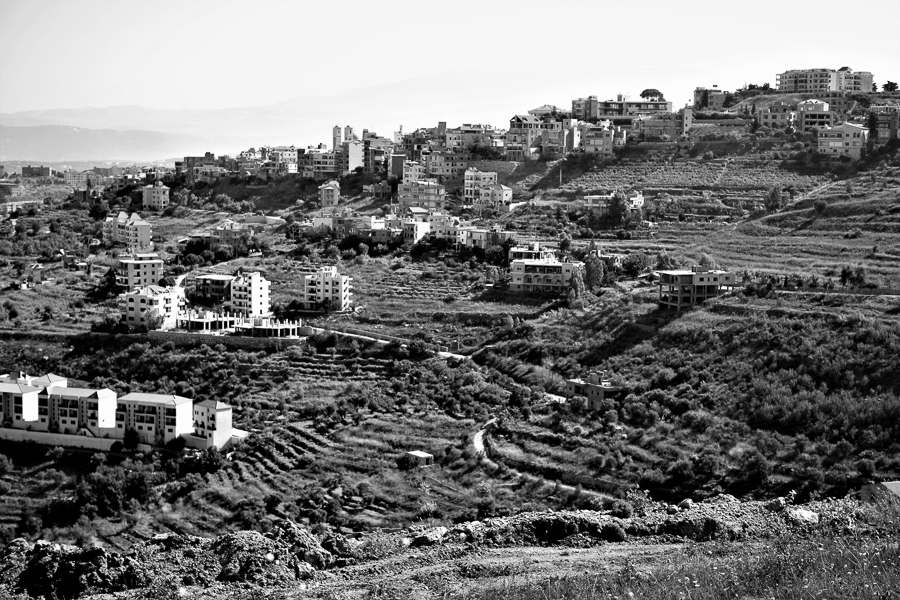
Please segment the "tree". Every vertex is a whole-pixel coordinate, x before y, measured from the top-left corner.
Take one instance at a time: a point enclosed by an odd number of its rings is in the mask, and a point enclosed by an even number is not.
[[[583,308],[583,303],[582,299],[584,295],[585,289],[584,273],[579,269],[576,269],[573,273],[570,279],[570,287],[567,298],[567,301],[569,308]]]
[[[675,269],[677,266],[675,259],[668,254],[666,250],[662,250],[657,254],[656,261],[656,269],[663,270]]]
[[[651,262],[649,257],[645,253],[640,252],[629,255],[623,262],[622,269],[625,274],[631,277],[636,277],[650,266]]]
[[[767,193],[764,200],[764,204],[767,210],[774,211],[780,209],[783,205],[783,193],[780,185],[774,185]]]
[[[886,92],[890,92],[897,91],[898,89],[898,85],[897,83],[892,81],[888,81],[887,83],[883,84],[882,89]]]
[[[663,94],[659,90],[651,88],[647,88],[641,92],[640,97],[648,100],[652,100],[665,101]]]
[[[572,240],[571,235],[565,233],[560,237],[559,244],[558,242],[560,251],[564,252],[568,252],[571,246]]]
[[[139,437],[137,432],[134,428],[126,429],[124,437],[123,442],[124,447],[129,450],[134,450],[137,448],[139,441]]]
[[[590,254],[585,259],[585,267],[584,284],[588,291],[592,290],[596,287],[599,287],[602,283],[605,272],[605,266],[602,260],[594,254]]]
[[[878,116],[874,113],[870,113],[867,120],[867,127],[869,131],[869,139],[872,143],[877,139],[878,135]]]

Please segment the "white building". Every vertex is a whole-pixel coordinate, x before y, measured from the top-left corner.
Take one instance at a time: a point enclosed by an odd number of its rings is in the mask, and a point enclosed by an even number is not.
[[[164,210],[169,204],[169,188],[159,181],[154,184],[143,187],[143,204],[144,208],[158,210]]]
[[[403,164],[403,173],[402,180],[405,182],[412,182],[427,179],[427,170],[425,164],[419,162],[406,160]]]
[[[190,399],[175,395],[133,392],[119,398],[116,414],[117,428],[124,430],[132,429],[137,432],[137,436],[140,443],[157,446],[162,446],[178,437],[188,437],[194,433],[192,409],[193,404]]]
[[[345,311],[350,308],[351,298],[351,286],[352,278],[345,275],[340,275],[334,266],[321,267],[317,272],[304,275],[302,298],[304,309],[309,310],[315,310],[321,308],[325,308],[332,311]]]
[[[267,316],[270,312],[269,282],[257,272],[239,274],[231,283],[231,302],[233,310],[247,316]]]
[[[130,252],[141,252],[153,249],[151,224],[140,217],[137,213],[133,213],[129,216],[126,212],[121,212],[115,217],[107,217],[103,227],[104,238],[113,242],[124,244]]]
[[[864,155],[869,134],[868,127],[846,122],[832,127],[825,127],[818,130],[817,145],[818,154],[828,157],[839,157],[846,156],[858,161]]]
[[[493,185],[497,183],[497,172],[483,172],[474,167],[470,167],[464,172],[463,205],[474,205],[481,197],[481,188]]]
[[[120,296],[120,305],[123,315],[123,322],[130,326],[140,326],[157,328],[161,330],[172,329],[177,326],[177,317],[184,311],[186,304],[185,289],[181,287],[164,287],[156,285],[150,285]]]
[[[583,271],[584,264],[579,261],[560,262],[555,259],[545,258],[541,259],[523,259],[513,260],[510,264],[510,291],[517,292],[534,293],[560,295],[568,291],[571,279],[574,275]]]
[[[340,186],[339,182],[332,180],[318,187],[319,198],[320,206],[327,207],[337,206],[340,202]]]
[[[117,285],[124,287],[131,291],[148,286],[158,286],[164,274],[163,269],[163,262],[156,253],[146,253],[120,258],[116,281]]]

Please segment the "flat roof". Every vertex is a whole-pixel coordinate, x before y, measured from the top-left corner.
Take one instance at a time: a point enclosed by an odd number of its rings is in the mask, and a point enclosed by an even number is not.
[[[414,451],[408,451],[407,454],[420,458],[433,458],[433,455],[422,451],[416,450],[412,450]]]
[[[189,399],[175,395],[159,394],[133,392],[118,398],[122,401],[126,401],[146,403],[170,405],[179,405],[193,402]]]
[[[198,275],[197,279],[225,280],[232,280],[237,277],[231,275],[217,274],[206,274],[204,275]]]

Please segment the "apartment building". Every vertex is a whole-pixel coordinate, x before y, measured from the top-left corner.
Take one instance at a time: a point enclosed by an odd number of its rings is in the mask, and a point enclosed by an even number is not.
[[[439,209],[443,207],[445,201],[446,195],[445,187],[433,180],[422,180],[418,181],[405,181],[400,184],[398,188],[398,200],[401,208],[419,207],[427,209]]]
[[[624,145],[627,138],[627,132],[623,129],[616,126],[612,126],[608,121],[595,126],[588,125],[583,128],[583,132],[581,140],[582,147],[586,153],[604,156],[612,156],[616,147]]]
[[[565,395],[568,399],[577,396],[584,396],[587,400],[587,407],[591,410],[598,410],[606,406],[605,399],[621,396],[624,392],[624,388],[612,385],[606,371],[591,371],[586,378],[575,378],[566,381]]]
[[[465,244],[467,247],[485,250],[493,246],[497,246],[501,245],[507,240],[515,237],[516,232],[510,231],[502,231],[497,228],[487,229],[481,229],[472,227],[468,227],[464,229],[466,234]]]
[[[828,103],[815,99],[810,99],[798,103],[796,115],[797,121],[797,128],[801,131],[815,131],[820,128],[833,126],[835,117]]]
[[[784,129],[794,125],[796,117],[796,106],[790,103],[783,101],[778,101],[768,107],[758,109],[756,115],[757,123],[762,127],[768,127],[774,129]]]
[[[674,308],[680,311],[702,303],[708,299],[717,297],[729,290],[735,285],[735,273],[722,270],[711,270],[705,266],[695,266],[688,270],[677,270],[659,271],[659,308]]]
[[[812,93],[845,91],[854,92],[871,92],[873,88],[873,77],[871,72],[856,72],[848,67],[843,67],[837,70],[820,68],[791,70],[776,75],[776,87],[780,93]]]
[[[317,146],[309,146],[304,153],[298,155],[298,172],[302,177],[320,180],[327,179],[336,175],[338,171],[337,159],[336,152],[330,151],[323,145]]]
[[[510,276],[509,290],[513,292],[561,295],[568,291],[572,276],[582,271],[584,264],[579,261],[571,261],[561,262],[553,258],[545,258],[533,259],[519,259],[511,261],[509,270]]]
[[[142,191],[143,195],[143,205],[145,209],[162,210],[168,207],[170,200],[169,191],[171,189],[164,185],[160,180],[155,183],[144,187]]]
[[[727,92],[719,89],[715,85],[711,88],[699,87],[695,88],[693,96],[693,107],[698,110],[705,109],[714,111],[723,110],[725,98]]]
[[[418,242],[429,235],[431,231],[431,227],[430,223],[421,221],[405,221],[402,225],[403,237],[404,243],[413,244]]]
[[[50,177],[52,174],[51,167],[45,166],[37,166],[30,165],[22,167],[22,178],[37,177]]]
[[[156,253],[137,253],[132,256],[120,257],[116,280],[117,285],[131,291],[148,286],[157,286],[164,275],[163,262]]]
[[[225,450],[247,434],[232,427],[231,407],[221,402],[205,401],[194,404],[190,399],[167,394],[132,393],[119,397],[114,390],[69,387],[66,379],[50,374],[43,377],[31,377],[21,372],[0,376],[0,419],[3,428],[19,430],[13,439],[64,446],[85,447],[83,441],[91,438],[107,440],[110,445],[115,441],[123,441],[127,430],[135,430],[139,442],[152,446],[161,446],[181,436],[189,447],[203,449],[213,447]]]
[[[466,155],[450,151],[435,151],[425,156],[427,173],[429,177],[434,178],[441,177],[450,178],[462,176],[468,167],[468,160]]]
[[[254,230],[245,224],[232,221],[227,221],[210,231],[210,236],[216,243],[223,244],[231,244],[244,238],[252,238],[254,234]]]
[[[247,316],[266,316],[270,314],[270,305],[269,282],[257,272],[240,273],[231,281],[231,303],[234,311]]]
[[[823,127],[818,130],[817,145],[819,155],[830,157],[841,157],[846,156],[854,160],[859,160],[865,155],[869,132],[868,127],[846,122],[832,127]]]
[[[100,186],[103,182],[102,176],[92,171],[84,171],[82,172],[72,170],[64,172],[64,177],[65,185],[72,187],[74,189],[84,189],[90,186],[94,188]]]
[[[571,118],[579,120],[593,120],[621,116],[672,113],[672,102],[656,100],[632,100],[619,93],[616,100],[599,101],[596,95],[572,100],[572,111]]]
[[[181,287],[164,287],[157,285],[150,285],[122,295],[119,302],[123,322],[130,326],[140,326],[162,330],[173,329],[177,326],[177,317],[184,311],[186,304],[185,289]]]
[[[874,141],[875,146],[882,146],[893,140],[898,139],[898,130],[900,130],[900,112],[895,111],[893,112],[884,112],[876,115],[877,124],[876,128],[877,135]]]
[[[402,182],[409,183],[427,179],[427,168],[425,164],[417,161],[410,161],[408,160],[403,162],[402,173]]]
[[[497,183],[497,173],[487,171],[483,172],[473,167],[469,167],[464,173],[463,200],[463,205],[472,205],[481,197],[481,187],[489,186]]]
[[[103,227],[104,238],[113,242],[124,244],[129,252],[140,252],[152,249],[152,225],[143,219],[136,213],[129,215],[125,212],[121,212],[115,217],[107,217]]]
[[[336,171],[339,175],[344,176],[354,172],[356,169],[365,167],[365,144],[357,140],[348,140],[340,143],[335,152]]]
[[[123,432],[130,429],[136,431],[140,443],[156,446],[162,446],[179,437],[188,437],[194,433],[192,408],[193,404],[190,399],[175,395],[132,392],[119,398],[116,409],[116,428]]]
[[[693,108],[685,107],[673,113],[655,114],[635,118],[632,123],[633,128],[646,139],[668,137],[673,140],[690,130],[693,125]]]
[[[338,181],[332,180],[318,187],[319,201],[321,207],[330,207],[337,206],[340,202],[340,185]]]
[[[231,298],[231,285],[236,276],[221,274],[213,274],[198,275],[195,283],[196,291],[205,299],[215,303],[220,303],[229,302]]]
[[[335,266],[322,267],[314,273],[304,275],[301,301],[305,310],[315,310],[323,308],[333,311],[344,311],[349,310],[351,301],[351,286],[352,278],[348,276],[339,274]]]
[[[524,115],[516,115],[510,119],[509,128],[506,133],[505,148],[506,157],[510,160],[520,161],[538,158],[538,146],[537,142],[541,137],[542,122],[540,118],[529,114]]]

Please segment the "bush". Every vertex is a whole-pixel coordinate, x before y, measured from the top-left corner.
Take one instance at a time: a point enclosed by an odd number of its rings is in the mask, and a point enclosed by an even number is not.
[[[608,523],[603,525],[600,534],[601,539],[610,542],[624,542],[627,538],[627,534],[621,525],[617,523]]]
[[[618,518],[628,518],[632,516],[634,512],[634,507],[630,502],[621,500],[615,500],[611,508],[611,515]]]

